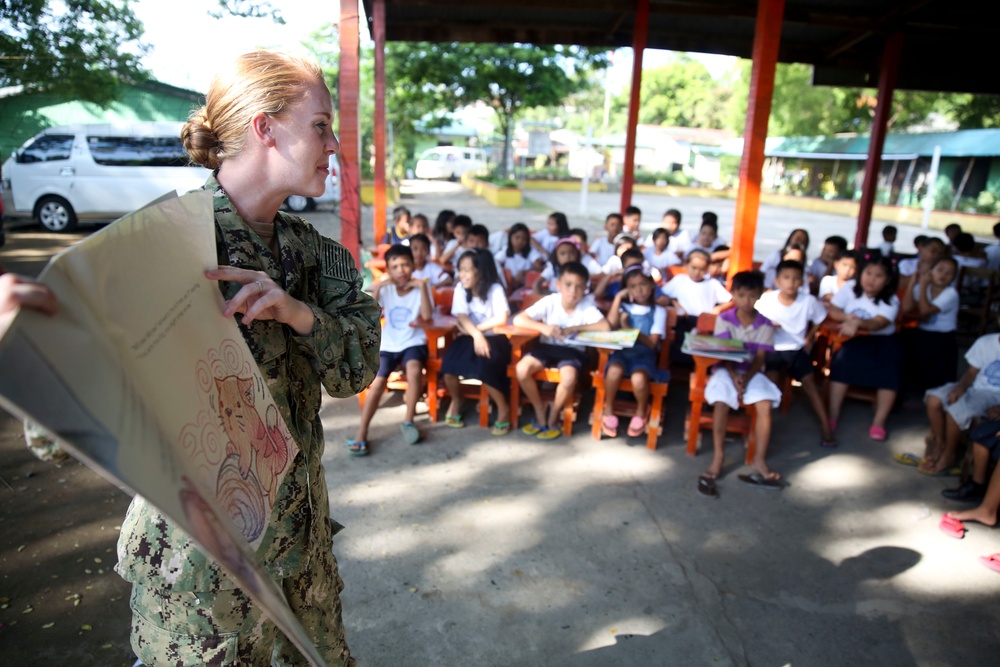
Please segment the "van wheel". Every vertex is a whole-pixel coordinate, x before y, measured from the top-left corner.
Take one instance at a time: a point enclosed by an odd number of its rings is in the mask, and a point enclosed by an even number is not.
[[[297,195],[293,195],[286,198],[285,205],[290,211],[298,213],[313,210],[315,207],[315,203],[311,198]]]
[[[53,196],[41,198],[36,207],[36,217],[46,230],[54,232],[70,232],[77,227],[77,217],[71,205],[64,198]]]

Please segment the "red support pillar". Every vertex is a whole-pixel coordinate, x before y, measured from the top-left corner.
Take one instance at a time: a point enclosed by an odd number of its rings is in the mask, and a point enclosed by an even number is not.
[[[386,209],[387,205],[386,184],[386,158],[387,154],[386,137],[385,63],[385,0],[374,0],[372,29],[375,49],[374,59],[375,69],[374,75],[375,79],[374,145],[375,151],[373,244],[380,243],[386,231]]]
[[[340,0],[340,18],[338,28],[340,47],[339,92],[339,136],[341,148],[339,156],[341,187],[340,215],[341,219],[341,243],[353,254],[356,264],[360,256],[361,226],[360,178],[359,165],[359,139],[360,131],[358,110],[359,94],[359,6],[356,0]]]
[[[631,205],[634,176],[636,139],[640,98],[643,53],[646,45],[648,29],[650,0],[636,0],[636,14],[633,38],[633,66],[628,114],[624,169],[622,177],[621,201],[620,212],[624,212],[627,207]]]
[[[755,234],[760,202],[760,189],[764,159],[764,149],[773,94],[775,73],[783,19],[785,0],[759,0],[752,56],[753,60],[744,137],[743,155],[741,159],[729,274],[730,280],[736,272],[752,269]]]
[[[868,157],[866,161],[862,195],[860,201],[857,229],[854,244],[855,248],[867,247],[870,222],[877,191],[882,156],[888,121],[892,108],[892,99],[897,81],[902,48],[902,33],[895,32],[889,35],[884,46],[880,68],[878,93],[876,111],[869,144]]]

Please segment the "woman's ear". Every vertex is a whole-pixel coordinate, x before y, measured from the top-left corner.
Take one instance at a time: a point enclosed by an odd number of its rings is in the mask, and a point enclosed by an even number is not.
[[[262,145],[269,147],[274,147],[274,133],[273,118],[264,112],[258,112],[251,118],[251,136]]]

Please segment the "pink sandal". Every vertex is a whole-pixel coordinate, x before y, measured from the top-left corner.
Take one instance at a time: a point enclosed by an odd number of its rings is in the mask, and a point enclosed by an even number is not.
[[[645,432],[648,420],[647,418],[636,415],[631,418],[628,426],[627,433],[629,437],[636,437],[641,436]]]
[[[618,436],[619,418],[614,415],[603,416],[601,423],[601,430],[603,435],[613,438]]]

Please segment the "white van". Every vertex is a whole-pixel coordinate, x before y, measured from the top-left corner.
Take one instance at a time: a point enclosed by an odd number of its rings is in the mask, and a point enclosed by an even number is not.
[[[4,195],[9,195],[6,216],[34,217],[49,231],[62,232],[74,229],[79,219],[111,220],[132,211],[173,190],[181,194],[202,186],[211,172],[201,167],[191,166],[180,140],[181,122],[137,122],[123,125],[95,124],[50,127],[29,140],[4,163],[2,169]]]
[[[464,147],[440,146],[425,151],[421,156],[416,165],[415,172],[416,177],[422,179],[446,179],[455,180],[461,177],[466,171],[476,171],[486,168],[486,162],[482,149]]]

